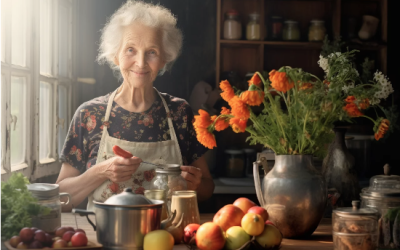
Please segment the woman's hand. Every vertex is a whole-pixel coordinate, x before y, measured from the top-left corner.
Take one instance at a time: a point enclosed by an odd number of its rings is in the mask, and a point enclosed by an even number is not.
[[[133,173],[137,170],[139,166],[142,161],[140,158],[134,156],[130,158],[125,158],[117,156],[115,156],[101,163],[101,172],[103,176],[113,182],[119,182],[128,181],[131,177]]]
[[[198,168],[191,166],[181,166],[182,173],[181,174],[183,178],[187,181],[187,189],[190,190],[197,190],[197,189],[200,184],[202,180],[202,170],[199,168]]]

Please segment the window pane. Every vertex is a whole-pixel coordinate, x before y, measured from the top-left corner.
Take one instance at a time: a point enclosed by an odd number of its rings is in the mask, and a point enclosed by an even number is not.
[[[64,76],[68,76],[68,68],[70,57],[70,47],[71,43],[70,41],[71,37],[70,28],[70,21],[69,8],[61,4],[59,6],[59,30],[58,28],[59,36],[59,75]]]
[[[12,28],[11,35],[11,56],[12,64],[23,66],[26,66],[27,50],[28,43],[27,42],[28,35],[27,20],[28,16],[27,8],[29,4],[29,0],[12,0],[12,15],[11,24]]]
[[[27,83],[25,77],[19,77],[11,76],[11,109],[12,123],[10,128],[11,132],[10,140],[11,162],[11,166],[20,164],[25,161],[26,142],[26,130],[27,112],[26,108],[27,94]]]
[[[1,61],[5,62],[5,37],[6,35],[5,30],[6,24],[5,14],[7,10],[6,3],[7,2],[3,0],[2,2],[1,0]]]
[[[51,99],[52,95],[52,86],[48,83],[44,82],[40,82],[40,86],[39,121],[39,161],[41,161],[50,158],[50,154],[52,133],[52,103]]]
[[[51,62],[50,58],[51,54],[51,26],[50,11],[51,6],[49,0],[41,0],[40,3],[40,70],[41,74],[46,74],[51,75]]]
[[[62,148],[67,135],[68,127],[67,113],[68,111],[68,90],[65,86],[61,85],[60,85],[58,90],[59,110],[59,126],[58,137],[58,153],[60,156]]]

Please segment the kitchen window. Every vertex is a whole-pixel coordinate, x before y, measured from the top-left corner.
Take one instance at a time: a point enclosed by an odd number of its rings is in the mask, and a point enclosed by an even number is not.
[[[1,156],[1,179],[5,180],[15,171],[21,172],[33,181],[38,178],[58,173],[60,169],[59,157],[67,132],[72,110],[71,95],[74,82],[74,73],[72,69],[73,31],[73,13],[75,1],[67,0],[14,0],[12,1],[1,1],[1,91],[0,99],[1,103],[1,131],[0,136],[1,144],[0,148]]]

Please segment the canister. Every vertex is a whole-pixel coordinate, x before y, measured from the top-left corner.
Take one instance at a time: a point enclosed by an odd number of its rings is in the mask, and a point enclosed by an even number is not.
[[[237,149],[227,149],[229,150],[225,150],[226,163],[225,168],[225,176],[228,177],[237,178],[244,177],[245,173],[245,154],[243,150]]]

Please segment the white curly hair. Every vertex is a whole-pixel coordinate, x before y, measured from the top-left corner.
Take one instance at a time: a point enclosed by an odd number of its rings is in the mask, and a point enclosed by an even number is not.
[[[99,52],[97,59],[98,63],[108,63],[114,73],[120,74],[119,70],[119,66],[114,63],[114,59],[120,48],[123,38],[123,31],[124,27],[128,26],[135,22],[139,22],[147,26],[158,28],[162,33],[162,53],[163,59],[166,63],[162,70],[158,73],[161,75],[171,68],[174,62],[179,55],[181,50],[183,37],[181,31],[176,27],[177,19],[173,15],[170,10],[162,6],[150,4],[140,1],[127,1],[113,14],[102,30]]]

